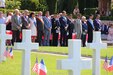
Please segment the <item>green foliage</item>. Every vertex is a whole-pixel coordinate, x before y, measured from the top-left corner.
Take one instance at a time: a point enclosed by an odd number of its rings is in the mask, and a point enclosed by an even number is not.
[[[58,10],[56,11],[61,12],[64,10],[68,12],[68,13],[72,13],[74,9],[74,8],[77,4],[77,0],[58,0]]]
[[[31,75],[35,75],[37,74],[33,72],[32,69],[35,63],[36,59],[37,56],[38,58],[38,63],[40,63],[40,60],[43,59],[44,59],[46,67],[47,67],[47,75],[68,75],[68,71],[66,70],[57,70],[57,60],[67,59],[67,56],[53,55],[40,53],[32,52],[31,55]],[[7,59],[7,61],[0,63],[0,75],[21,75],[22,67],[22,51],[14,51],[14,59]],[[106,72],[103,68],[103,63],[105,62],[101,62],[100,69],[101,67],[101,75],[107,75],[105,74],[109,75],[112,75],[112,72]],[[81,75],[92,75],[92,69],[90,70],[83,70],[81,71]],[[109,52],[109,54],[111,54],[112,56],[113,52],[111,48],[111,52],[108,48],[108,50],[101,50],[103,51],[102,54],[105,54],[106,57],[106,52]],[[89,51],[90,53],[89,49],[85,49],[87,50],[82,50],[83,53],[83,51],[86,52],[88,54]],[[55,51],[59,50],[57,51],[62,51],[62,49],[58,50],[60,49],[57,47],[53,49],[57,50]],[[49,51],[54,50],[49,47],[51,50]],[[45,50],[48,48],[44,48]],[[79,63],[78,64],[79,66]]]
[[[14,12],[14,9],[6,9],[0,8],[0,12],[1,11],[6,14],[6,13],[10,11],[10,12]],[[23,12],[25,10],[20,10],[20,12]],[[29,10],[29,12],[33,12],[31,11]],[[38,12],[36,11],[35,11],[36,13]]]
[[[0,8],[0,12],[1,11],[4,13],[6,13],[10,11],[10,12],[14,12],[14,10],[12,9],[6,9]]]
[[[68,47],[40,47],[39,50],[39,52],[45,52],[54,53],[57,54],[55,53],[62,54],[68,54]],[[110,59],[113,55],[113,47],[109,47],[105,50],[104,48],[101,52],[101,57],[104,58],[106,57],[106,54]],[[81,51],[81,55],[84,56],[88,56],[92,57],[93,50],[88,48],[83,48],[82,46]]]
[[[40,10],[45,11],[47,8],[47,6],[43,4],[40,3],[39,0],[27,0],[25,1],[21,0],[21,8],[22,10],[26,9],[34,11]]]
[[[48,4],[48,8],[50,12],[51,14],[52,12],[52,14],[57,12],[57,0],[46,0],[47,6]]]
[[[113,16],[101,16],[101,20],[113,20]]]
[[[6,1],[6,9],[17,9],[15,8],[20,9],[21,3],[20,1]]]
[[[98,7],[98,0],[78,0],[79,8],[81,13],[83,14],[84,12],[84,8],[94,8]]]
[[[113,16],[113,7],[111,10],[111,16]]]
[[[94,14],[95,14],[95,10],[96,12],[97,8],[85,8],[84,13],[85,15]]]
[[[72,14],[74,9],[77,4],[77,0],[69,0],[65,1],[67,4],[66,12],[67,10],[67,12]]]

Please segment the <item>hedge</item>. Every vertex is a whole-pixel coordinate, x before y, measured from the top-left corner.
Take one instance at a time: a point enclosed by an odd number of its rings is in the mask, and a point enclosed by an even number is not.
[[[0,8],[0,12],[1,11],[4,13],[6,13],[10,11],[10,12],[14,12],[14,9],[10,9]],[[29,12],[36,12],[37,13],[39,11],[30,11],[29,9]],[[23,12],[25,10],[20,10],[20,12]]]

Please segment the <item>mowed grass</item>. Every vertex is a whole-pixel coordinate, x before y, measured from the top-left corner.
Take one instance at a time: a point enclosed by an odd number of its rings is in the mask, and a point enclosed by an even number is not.
[[[68,47],[40,47],[39,50],[41,52],[48,52],[55,53],[64,54],[68,54]],[[110,47],[106,47],[108,48],[106,49],[101,50],[101,57],[104,58],[106,57],[106,54],[110,60],[111,56],[113,56],[113,46],[108,46]],[[93,51],[93,50],[85,47],[84,49],[82,46],[81,51],[81,55],[84,56],[88,56],[92,57]]]
[[[56,61],[62,59],[67,59],[67,56],[59,56],[47,54],[42,54],[35,52],[36,53],[32,52],[31,55],[31,75],[36,75],[36,74],[32,72],[32,68],[35,63],[36,57],[38,57],[38,61],[39,63],[41,59],[44,59],[48,72],[47,75],[68,75],[68,71],[64,70],[66,71],[62,70],[57,70],[56,65]],[[22,52],[20,51],[14,51],[14,59],[7,59],[7,61],[0,63],[0,75],[21,75],[21,71],[22,65],[21,67],[22,63],[21,65],[22,59]],[[82,70],[81,75],[92,75],[92,70]],[[102,67],[103,63],[102,61],[101,68],[101,75],[107,75],[107,73]],[[108,75],[112,75],[112,73],[108,73]],[[78,64],[79,66],[79,63]]]

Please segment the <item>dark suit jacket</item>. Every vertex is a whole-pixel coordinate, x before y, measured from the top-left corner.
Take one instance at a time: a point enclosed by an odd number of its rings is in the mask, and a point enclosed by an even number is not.
[[[88,30],[88,28],[87,23],[82,22],[82,32],[85,33],[83,32],[88,33],[84,30]]]
[[[29,19],[30,18],[25,18],[25,16],[20,17],[22,18],[22,29],[27,29],[26,25],[27,26],[28,26],[30,22]]]
[[[51,18],[52,24],[52,33],[56,33],[56,30],[60,27],[60,23],[58,19],[57,21],[54,17],[52,20]]]
[[[66,25],[67,27],[69,23],[67,18],[65,19],[64,17],[60,17],[59,22],[60,20],[61,27],[60,25],[61,31],[61,32],[63,31],[67,31],[65,29]]]
[[[88,43],[92,43],[93,39],[93,33],[94,27],[93,29],[92,25],[88,19],[87,23],[88,27]]]
[[[74,26],[74,22],[73,24],[68,18],[68,22],[69,24],[68,29],[69,33],[73,33]]]
[[[19,20],[16,15],[13,15],[11,19],[12,25],[12,30],[22,30],[17,28],[20,27],[21,27],[22,21],[21,22],[21,17],[19,15]]]
[[[101,34],[108,34],[108,32],[109,26],[105,25],[102,25],[101,28]]]
[[[39,19],[41,18],[36,18],[37,24],[37,30],[39,31],[43,31],[44,29],[44,23]]]
[[[99,31],[101,29],[100,26],[99,22],[95,19],[93,23],[94,23],[95,31]]]

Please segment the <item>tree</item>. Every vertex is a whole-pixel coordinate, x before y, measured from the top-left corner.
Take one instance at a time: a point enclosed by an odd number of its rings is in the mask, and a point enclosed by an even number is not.
[[[79,8],[81,13],[83,13],[85,8],[94,8],[98,7],[98,0],[78,0]]]
[[[72,13],[74,8],[77,4],[78,1],[76,0],[59,0],[58,3],[58,9],[59,7],[58,11],[60,12],[64,10],[68,12],[68,13]]]
[[[24,9],[22,10],[26,9],[34,11],[40,11],[38,10],[45,11],[47,8],[47,6],[42,3],[42,5],[39,0],[21,0],[21,9]]]
[[[46,0],[48,7],[48,8],[50,12],[50,13],[54,13],[63,11],[64,10],[68,12],[68,13],[72,13],[74,8],[77,4],[77,0]]]
[[[51,14],[52,12],[52,14],[57,12],[57,0],[46,0],[47,6],[48,4],[48,8],[50,12]]]

